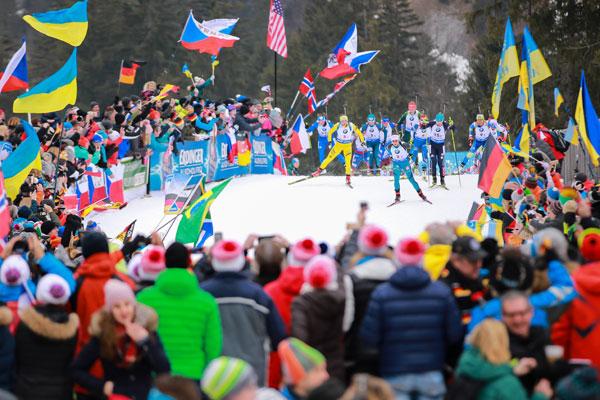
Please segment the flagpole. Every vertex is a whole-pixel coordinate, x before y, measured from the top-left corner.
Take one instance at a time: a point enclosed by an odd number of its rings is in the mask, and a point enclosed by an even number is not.
[[[274,104],[277,105],[277,53],[275,52],[273,52],[274,56],[274,93],[273,91],[274,97]]]
[[[298,90],[288,111],[286,115],[286,119],[289,119],[290,116],[298,98],[300,93],[300,91]]]
[[[123,58],[121,62],[121,67],[119,73],[118,85],[117,96],[121,95],[120,94],[121,80],[121,75],[124,62]]]
[[[28,117],[28,123],[31,124],[31,113],[27,113]],[[27,88],[26,91],[26,93],[29,92],[29,88]]]

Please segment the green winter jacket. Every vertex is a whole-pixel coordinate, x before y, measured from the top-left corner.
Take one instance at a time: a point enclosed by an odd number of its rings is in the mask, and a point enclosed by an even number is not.
[[[517,377],[513,374],[512,367],[508,364],[493,364],[484,359],[477,349],[473,348],[468,348],[463,353],[460,359],[456,373],[460,376],[464,376],[476,380],[488,382],[479,393],[478,400],[527,400],[529,398],[524,388]],[[532,400],[545,400],[548,398],[540,393],[534,393],[531,397]]]
[[[79,146],[75,146],[74,151],[75,157],[78,159],[82,159],[86,160],[90,159],[91,156],[89,152],[88,153],[88,149],[78,145]]]
[[[171,373],[196,380],[200,379],[207,364],[222,353],[222,337],[220,317],[216,301],[212,295],[199,288],[197,278],[186,269],[170,268],[160,273],[154,286],[144,289],[137,295],[138,301],[155,309],[159,317],[158,333],[163,344],[171,365]]]

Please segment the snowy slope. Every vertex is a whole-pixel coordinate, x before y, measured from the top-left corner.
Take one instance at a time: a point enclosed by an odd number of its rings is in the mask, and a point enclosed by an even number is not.
[[[251,176],[234,179],[215,202],[211,209],[215,230],[223,232],[224,237],[243,241],[248,234],[270,235],[276,233],[282,234],[289,240],[295,240],[311,234],[316,239],[336,243],[344,236],[346,223],[354,221],[361,201],[368,201],[370,210],[366,222],[379,224],[387,228],[393,242],[406,235],[419,233],[429,222],[452,220],[466,220],[472,201],[479,199],[480,191],[476,188],[477,176],[463,175],[461,189],[456,176],[448,177],[447,181],[450,191],[439,189],[428,189],[426,183],[417,178],[433,205],[422,202],[407,180],[401,180],[403,203],[387,208],[394,198],[393,185],[390,177],[353,177],[354,189],[346,188],[343,177],[326,176],[293,185],[286,184],[298,178],[275,176]],[[88,218],[94,219],[109,236],[114,236],[133,220],[137,218],[136,231],[148,234],[157,226],[163,217],[162,210],[164,197],[157,191],[153,196],[133,200],[123,209],[91,214]],[[173,241],[176,229],[174,225],[167,237],[167,242]],[[171,215],[162,222],[170,220]]]

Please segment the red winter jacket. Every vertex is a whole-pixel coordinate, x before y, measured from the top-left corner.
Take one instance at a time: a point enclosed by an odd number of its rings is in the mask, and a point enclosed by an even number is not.
[[[289,266],[285,268],[277,279],[267,284],[264,288],[265,291],[272,299],[283,320],[287,334],[289,335],[291,331],[291,306],[293,301],[299,294],[304,282],[303,277],[303,267],[293,266]],[[280,361],[277,352],[271,352],[269,362],[269,387],[278,389],[282,379]]]
[[[574,272],[572,276],[578,295],[558,321],[553,325],[551,338],[554,343],[565,348],[564,359],[590,359],[595,368],[600,368],[600,262],[594,262],[583,266]]]
[[[555,156],[556,160],[562,160],[565,156],[565,154],[557,150],[555,145],[554,140],[546,127],[539,122],[533,130],[533,132],[537,134],[538,139],[542,140],[547,143],[550,147]]]

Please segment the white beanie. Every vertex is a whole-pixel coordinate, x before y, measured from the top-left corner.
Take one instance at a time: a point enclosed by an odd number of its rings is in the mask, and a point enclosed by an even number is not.
[[[40,303],[45,304],[64,305],[69,299],[71,295],[71,290],[67,281],[59,275],[55,274],[47,274],[39,280],[36,292],[36,298]]]
[[[5,259],[0,268],[0,281],[7,286],[18,286],[23,284],[30,279],[30,270],[28,265],[22,256],[16,255],[11,255]]]

